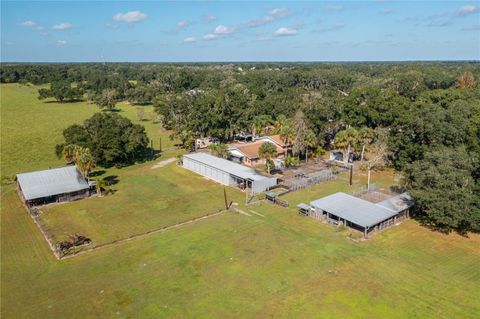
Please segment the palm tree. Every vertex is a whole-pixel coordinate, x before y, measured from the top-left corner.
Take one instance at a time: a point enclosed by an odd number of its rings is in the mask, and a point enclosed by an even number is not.
[[[292,144],[293,140],[295,137],[295,131],[291,120],[287,120],[286,122],[279,133],[281,140],[288,146]],[[288,148],[287,150],[287,155],[288,153]]]
[[[252,118],[252,132],[253,138],[255,138],[258,132],[261,131],[262,127],[262,121],[260,117],[256,116]]]
[[[305,138],[306,147],[305,152],[306,150],[306,163],[308,163],[308,152],[309,148],[312,148],[316,146],[317,144],[317,137],[313,131],[309,129],[307,132],[306,139]]]
[[[362,127],[358,132],[358,140],[362,143],[361,160],[363,162],[365,150],[367,144],[371,143],[373,136],[373,132],[370,128],[366,127]]]
[[[358,141],[358,134],[356,129],[352,127],[351,127],[338,133],[335,137],[335,145],[336,145],[343,148],[345,153],[346,153],[346,161],[345,158],[345,154],[344,157],[344,162],[348,161],[349,155],[350,155],[352,146]]]
[[[211,150],[212,154],[218,157],[227,159],[230,155],[230,152],[228,148],[228,145],[223,143],[218,143],[220,144],[212,144],[207,147]]]
[[[96,184],[96,188],[98,196],[103,196],[102,193],[102,188],[105,192],[105,195],[106,193],[107,195],[110,190],[109,188],[110,184],[104,179],[97,178],[96,180],[95,178]]]
[[[61,152],[62,157],[68,165],[76,162],[76,157],[77,151],[79,147],[76,145],[73,144],[63,145],[62,154]]]
[[[95,160],[91,153],[89,149],[87,148],[78,147],[76,154],[76,162],[77,166],[82,173],[84,177],[88,179],[89,174],[95,167]]]
[[[285,125],[287,124],[287,119],[285,115],[281,114],[277,116],[276,120],[274,126],[275,124],[275,131],[276,133],[280,133]]]
[[[268,174],[270,174],[270,163],[271,159],[277,157],[278,154],[276,148],[274,144],[269,142],[265,142],[260,146],[259,151],[259,155],[260,157],[265,159],[266,160],[267,170]]]

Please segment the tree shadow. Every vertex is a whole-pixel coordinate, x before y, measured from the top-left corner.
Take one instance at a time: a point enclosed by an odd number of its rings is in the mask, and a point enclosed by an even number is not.
[[[89,174],[89,177],[98,177],[106,173],[106,171],[104,170],[99,170],[95,171]]]
[[[109,175],[111,176],[107,176],[102,179],[107,182],[109,186],[115,185],[118,184],[119,180],[118,181],[118,176],[116,175]]]
[[[74,100],[67,100],[61,101],[53,100],[45,101],[42,103],[49,104],[63,104],[61,105],[68,104],[74,104],[82,102],[84,102],[85,101],[80,99],[76,99]]]
[[[402,193],[406,192],[406,191],[405,187],[397,185],[392,185],[394,186],[390,186],[390,191],[394,193]]]

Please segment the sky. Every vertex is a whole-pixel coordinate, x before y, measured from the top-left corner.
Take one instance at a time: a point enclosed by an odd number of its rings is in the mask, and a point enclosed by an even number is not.
[[[480,1],[391,1],[385,0],[333,2],[321,1],[296,2],[276,1],[257,2],[251,1],[184,1],[178,2],[142,1],[9,1],[1,0],[1,62],[214,62],[237,61],[394,61],[417,60],[480,60]]]

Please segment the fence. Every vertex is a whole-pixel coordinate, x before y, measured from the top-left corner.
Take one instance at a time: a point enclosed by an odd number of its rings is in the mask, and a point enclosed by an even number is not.
[[[289,190],[295,191],[301,189],[324,182],[331,180],[336,179],[337,176],[329,169],[327,170],[322,170],[322,171],[310,174],[303,178],[294,179],[290,180],[284,182],[284,185],[291,189]]]
[[[265,199],[277,205],[284,207],[289,207],[289,205],[288,201],[281,199],[277,196],[271,198],[271,197],[266,196]]]

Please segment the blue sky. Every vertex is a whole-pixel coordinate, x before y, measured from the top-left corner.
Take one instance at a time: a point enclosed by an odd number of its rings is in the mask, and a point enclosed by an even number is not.
[[[403,60],[480,60],[480,1],[365,1],[331,2],[321,1],[273,2],[197,1],[187,2],[119,1],[115,2],[103,1],[51,1],[1,1],[1,60],[22,62],[111,61],[156,61],[160,62],[187,61],[354,61]]]

